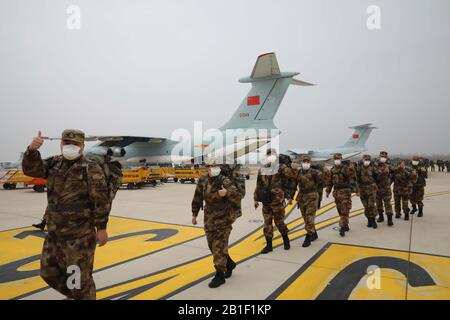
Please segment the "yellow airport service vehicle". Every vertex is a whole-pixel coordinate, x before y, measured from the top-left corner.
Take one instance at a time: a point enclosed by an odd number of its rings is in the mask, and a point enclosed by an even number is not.
[[[175,170],[175,176],[174,181],[177,182],[178,180],[182,183],[186,183],[184,182],[189,181],[194,184],[199,178],[200,176],[208,173],[208,172],[207,168],[203,167],[196,168],[188,167],[176,167]]]
[[[131,169],[122,169],[122,185],[126,185],[128,189],[134,189],[138,188],[138,189],[144,186],[148,180],[149,172],[150,174],[150,169],[144,168],[135,168]]]
[[[46,180],[44,179],[30,177],[25,175],[22,170],[16,169],[6,171],[3,175],[0,175],[0,184],[3,184],[3,188],[7,190],[12,190],[16,189],[18,183],[22,183],[25,187],[32,186],[34,191],[39,192],[44,192],[45,190]]]

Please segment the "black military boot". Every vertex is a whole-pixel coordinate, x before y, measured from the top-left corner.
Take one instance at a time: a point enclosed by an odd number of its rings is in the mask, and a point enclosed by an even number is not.
[[[311,241],[314,241],[318,239],[318,235],[316,230],[311,236]]]
[[[285,250],[289,250],[290,248],[290,241],[288,236],[287,234],[282,236],[283,240],[284,248]]]
[[[345,229],[346,228],[342,227],[339,229],[339,233],[341,237],[344,237],[345,235]]]
[[[307,234],[305,237],[304,241],[302,245],[302,247],[309,247],[311,244],[311,235]]]
[[[266,254],[272,251],[273,251],[272,243],[272,239],[266,237],[266,246],[262,249],[261,254]]]
[[[220,286],[226,282],[225,278],[225,274],[222,272],[216,271],[216,273],[214,277],[209,284],[209,287],[212,288],[216,288]]]
[[[416,211],[417,213],[417,207],[414,203],[412,206],[412,211],[410,213],[412,216]]]
[[[392,213],[391,215],[387,215],[388,222],[387,223],[388,226],[393,226],[393,220]]]
[[[372,228],[373,226],[373,222],[372,218],[367,217],[368,222],[367,225],[368,228]]]
[[[404,220],[407,221],[409,220],[409,211],[406,211],[404,212],[405,216]]]
[[[350,230],[349,226],[345,226],[344,229],[345,232],[351,231]]]
[[[371,217],[372,223],[372,227],[373,229],[377,229],[378,226],[376,221],[374,217],[372,219]]]
[[[378,216],[377,222],[382,223],[380,222],[384,222],[384,216],[383,211],[380,211],[379,214],[379,218]]]
[[[227,271],[225,273],[225,278],[230,278],[232,275],[232,273],[236,266],[236,264],[228,254],[227,259]]]
[[[423,217],[423,206],[420,206],[419,209],[418,217]]]
[[[395,214],[395,218],[397,219],[401,218],[401,212],[400,214],[399,212]]]
[[[46,225],[46,219],[44,219],[40,222],[42,223],[37,224],[33,224],[32,226],[38,229],[43,230],[44,230],[44,229]]]

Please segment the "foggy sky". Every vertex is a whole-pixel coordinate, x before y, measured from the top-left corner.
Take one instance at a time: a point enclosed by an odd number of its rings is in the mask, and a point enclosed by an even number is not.
[[[119,134],[169,137],[175,128],[192,129],[194,120],[204,120],[204,129],[221,126],[233,113],[251,86],[236,82],[239,78],[250,74],[257,56],[262,53],[276,51],[281,71],[297,71],[302,73],[297,78],[319,84],[315,87],[290,87],[275,119],[275,123],[282,131],[281,148],[325,148],[343,144],[352,132],[348,126],[371,122],[379,128],[372,133],[367,145],[372,153],[385,149],[393,153],[450,153],[450,88],[448,78],[450,74],[450,2],[446,0],[350,0],[268,1],[166,0],[162,1],[136,0],[1,0],[0,5],[0,160],[15,160],[39,129],[46,135],[58,137],[64,128],[79,128],[90,134]],[[81,6],[81,30],[67,30],[66,25],[66,9],[71,3]],[[381,6],[381,30],[371,31],[366,28],[367,7],[372,4]],[[58,151],[58,142],[46,142],[42,152],[48,156]]]

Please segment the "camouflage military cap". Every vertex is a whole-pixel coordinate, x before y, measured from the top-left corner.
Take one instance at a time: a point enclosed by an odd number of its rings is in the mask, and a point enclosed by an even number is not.
[[[64,140],[68,141],[72,141],[82,143],[84,143],[85,138],[85,134],[81,130],[71,129],[67,129],[62,132],[62,134],[61,139]]]
[[[419,161],[420,159],[420,157],[418,156],[413,156],[412,159],[414,161]]]
[[[382,151],[379,153],[380,157],[387,157],[388,155],[389,154],[385,151]]]
[[[303,155],[305,156],[302,156],[301,161],[304,162],[311,162],[311,157],[307,155]]]
[[[371,160],[371,156],[367,154],[366,154],[365,155],[364,154],[362,158],[364,159],[362,160]]]
[[[336,153],[333,155],[333,159],[342,159],[342,154],[340,153]]]

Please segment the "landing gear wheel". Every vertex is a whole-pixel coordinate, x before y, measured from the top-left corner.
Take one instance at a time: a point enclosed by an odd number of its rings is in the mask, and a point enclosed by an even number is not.
[[[33,188],[34,191],[40,193],[44,192],[45,190],[45,186],[43,185],[34,185]]]

